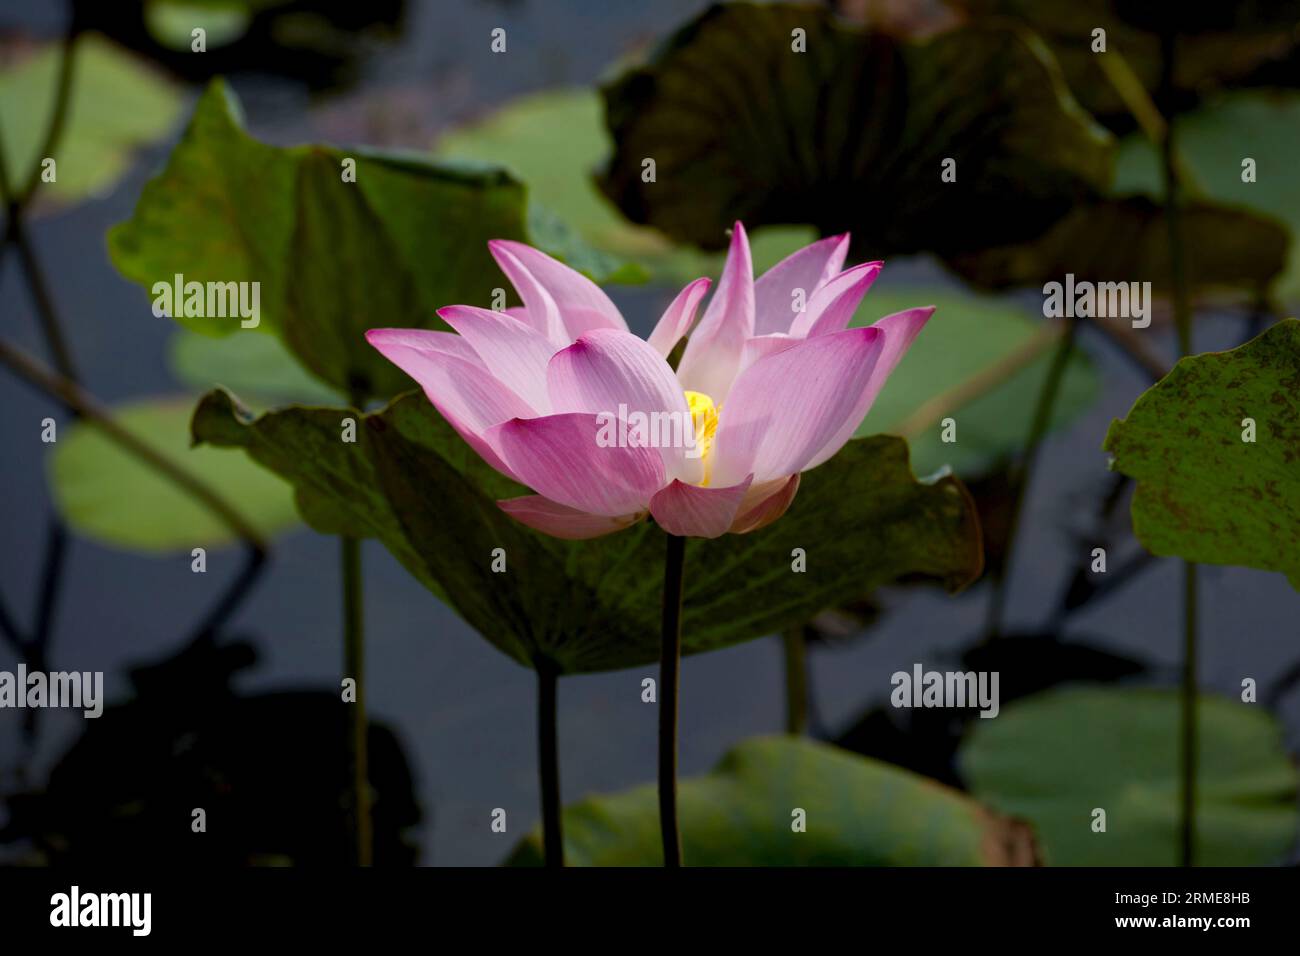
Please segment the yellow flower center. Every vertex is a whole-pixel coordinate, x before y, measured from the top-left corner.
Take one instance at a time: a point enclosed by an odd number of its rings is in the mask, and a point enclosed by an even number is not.
[[[710,395],[685,389],[684,394],[687,400],[695,434],[695,446],[691,456],[701,459],[703,466],[703,476],[701,486],[708,486],[710,467],[709,455],[718,423],[719,410]]]

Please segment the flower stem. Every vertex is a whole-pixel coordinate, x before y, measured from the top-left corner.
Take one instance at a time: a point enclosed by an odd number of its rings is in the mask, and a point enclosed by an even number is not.
[[[786,732],[791,735],[801,735],[806,732],[808,720],[807,649],[803,627],[795,626],[784,631],[782,635],[784,655],[786,694]]]
[[[684,578],[685,538],[668,534],[665,564],[660,672],[658,792],[664,863],[664,867],[680,867],[682,863],[682,849],[677,814],[678,697],[681,643],[681,622]]]
[[[1161,36],[1162,67],[1159,88],[1167,116],[1161,151],[1165,217],[1168,230],[1173,308],[1180,357],[1192,352],[1192,316],[1190,308],[1185,250],[1181,225],[1181,200],[1174,118],[1172,114],[1172,95],[1176,53],[1176,34],[1168,28]],[[1194,866],[1196,834],[1197,678],[1197,620],[1198,602],[1196,565],[1184,561],[1183,588],[1183,631],[1184,657],[1180,699],[1181,836],[1180,845],[1180,866]]]
[[[350,775],[350,807],[353,826],[355,863],[359,866],[370,866],[372,862],[372,842],[368,769],[363,609],[360,543],[356,538],[342,537],[340,554],[343,585],[344,660],[345,675],[354,679],[355,701],[349,712],[346,750]]]
[[[538,677],[538,728],[539,762],[545,866],[557,868],[564,866],[564,850],[562,828],[562,812],[558,754],[557,703],[558,670],[550,660],[542,659],[535,664]]]
[[[1012,498],[1000,571],[995,578],[987,615],[985,643],[999,637],[1002,631],[1004,610],[1020,520],[1040,446],[1050,424],[1055,405],[1073,349],[1078,322],[1078,318],[1070,318],[1066,323],[1037,397],[1025,449],[1019,466],[1011,469],[1008,481]]]

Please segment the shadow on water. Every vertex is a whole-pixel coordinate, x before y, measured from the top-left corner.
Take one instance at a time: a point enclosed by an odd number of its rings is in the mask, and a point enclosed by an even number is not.
[[[240,640],[219,644],[202,637],[175,656],[131,670],[134,699],[106,708],[102,719],[85,720],[85,731],[59,759],[43,790],[12,795],[8,800],[9,820],[0,835],[21,862],[57,864],[184,862],[188,864],[347,864],[352,850],[345,809],[348,764],[340,741],[344,739],[347,707],[336,690],[307,689],[243,695],[231,688],[234,675],[255,665],[253,645]],[[418,858],[418,842],[412,829],[421,819],[407,757],[392,730],[371,722],[369,736],[375,865],[412,865]],[[205,810],[206,832],[194,833],[194,810]]]

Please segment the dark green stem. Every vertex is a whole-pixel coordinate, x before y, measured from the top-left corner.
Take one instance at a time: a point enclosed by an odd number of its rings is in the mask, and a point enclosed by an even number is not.
[[[539,771],[543,827],[545,866],[555,868],[564,867],[564,852],[562,828],[562,811],[558,749],[558,705],[557,698],[558,670],[552,662],[543,658],[536,665],[538,680],[538,723]]]
[[[786,691],[786,732],[791,735],[801,735],[806,732],[808,721],[807,648],[803,627],[797,626],[788,629],[782,633]]]
[[[1078,322],[1077,318],[1070,318],[1067,322],[1036,400],[1030,429],[1021,463],[1010,471],[1009,484],[1012,497],[1001,566],[995,579],[987,618],[985,642],[992,640],[1000,635],[1008,585],[1021,516],[1041,443],[1049,427],[1055,405],[1073,349]]]
[[[369,866],[372,862],[372,841],[367,759],[367,718],[366,714],[363,600],[360,543],[356,538],[341,537],[341,567],[343,591],[344,661],[345,675],[354,681],[355,701],[349,710],[346,751],[350,778],[350,808],[353,826],[355,863],[360,866]]]
[[[685,537],[667,535],[663,603],[659,698],[659,745],[658,792],[664,863],[664,867],[681,867],[682,851],[677,812],[678,701],[685,549]]]
[[[1165,216],[1168,230],[1173,307],[1180,357],[1192,354],[1192,316],[1190,307],[1185,250],[1181,225],[1181,200],[1176,157],[1175,120],[1172,110],[1172,93],[1176,54],[1176,34],[1167,30],[1161,37],[1162,65],[1160,85],[1166,117],[1165,137],[1161,145]],[[1180,821],[1181,825],[1180,862],[1182,866],[1194,866],[1196,833],[1197,669],[1197,612],[1198,602],[1196,565],[1184,561],[1183,590],[1183,624],[1184,662],[1181,689],[1181,712],[1180,757],[1181,779]]]

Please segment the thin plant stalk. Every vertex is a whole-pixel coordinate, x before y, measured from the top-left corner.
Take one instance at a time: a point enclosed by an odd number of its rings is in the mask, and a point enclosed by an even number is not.
[[[545,865],[549,868],[560,868],[564,866],[564,852],[562,826],[562,811],[558,747],[558,670],[552,662],[542,659],[535,666],[538,677],[538,735],[539,777],[543,826],[543,845]]]
[[[798,737],[806,732],[808,724],[807,644],[803,627],[795,626],[783,632],[782,637],[784,656],[786,703],[786,733]]]
[[[1197,565],[1185,561],[1183,577],[1183,634],[1184,656],[1180,698],[1180,866],[1194,866],[1196,835],[1198,598]],[[1173,307],[1180,357],[1192,353],[1192,319],[1189,297],[1185,250],[1181,225],[1181,203],[1174,116],[1167,117],[1161,148],[1165,216],[1168,229]],[[1160,87],[1167,105],[1170,101],[1176,54],[1176,35],[1170,30],[1162,34],[1162,71]]]
[[[682,863],[682,850],[677,808],[678,711],[685,548],[685,537],[667,535],[663,601],[659,705],[658,794],[664,863],[664,867],[680,867]]]
[[[1066,323],[1053,355],[1047,374],[1037,396],[1029,433],[1021,464],[1012,471],[1010,478],[1012,500],[1001,570],[994,582],[986,624],[986,642],[997,638],[1001,632],[1008,584],[1022,511],[1035,467],[1040,446],[1047,432],[1068,364],[1073,351],[1078,320],[1072,317]]]

